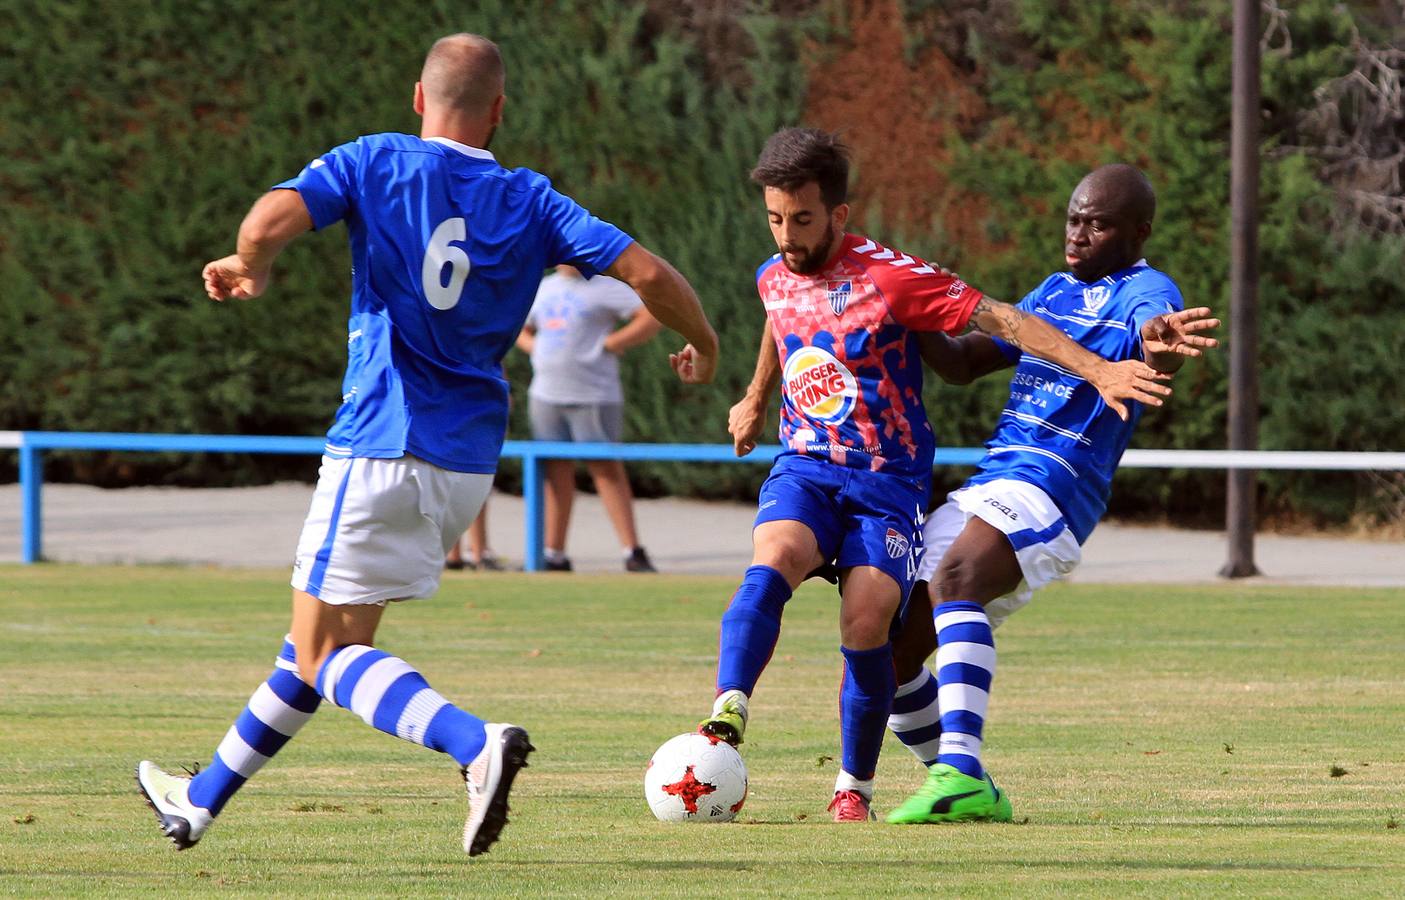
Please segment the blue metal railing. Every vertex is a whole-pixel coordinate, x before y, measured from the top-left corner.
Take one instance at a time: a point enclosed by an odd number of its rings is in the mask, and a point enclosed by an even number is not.
[[[0,431],[0,449],[18,449],[22,513],[21,559],[26,564],[42,559],[42,513],[43,451],[58,449],[95,451],[212,452],[320,455],[325,444],[321,437]],[[728,444],[622,444],[507,441],[500,456],[523,460],[524,532],[524,567],[528,572],[541,570],[544,526],[543,460],[555,459],[730,463],[770,463],[782,449],[775,445],[759,447],[744,458],[737,458]],[[1120,463],[1123,468],[1159,468],[1258,469],[1344,471],[1405,471],[1405,452],[1162,450],[1127,450]],[[935,464],[975,466],[985,454],[982,448],[937,448]]]
[[[206,452],[321,455],[325,442],[319,437],[53,432],[0,432],[0,448],[18,448],[22,512],[21,560],[28,565],[42,559],[42,515],[43,451],[59,449],[97,451]],[[524,534],[524,568],[528,571],[541,571],[543,560],[544,516],[543,461],[550,459],[618,459],[628,461],[731,463],[770,463],[783,448],[774,445],[760,447],[739,459],[728,444],[628,444],[507,441],[500,456],[523,460]],[[982,449],[938,448],[937,464],[974,465],[983,455]]]

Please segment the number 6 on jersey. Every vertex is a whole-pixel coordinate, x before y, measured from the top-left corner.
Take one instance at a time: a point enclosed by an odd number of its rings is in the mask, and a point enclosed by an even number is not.
[[[466,220],[460,216],[443,220],[434,230],[426,249],[422,270],[422,282],[426,298],[432,307],[442,310],[449,310],[458,304],[463,286],[471,268],[471,259],[461,247],[453,246],[453,242],[464,242],[467,236]],[[451,266],[447,284],[443,283],[445,265]]]

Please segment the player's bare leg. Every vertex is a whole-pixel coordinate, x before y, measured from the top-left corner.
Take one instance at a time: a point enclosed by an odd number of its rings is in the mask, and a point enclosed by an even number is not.
[[[503,565],[489,545],[487,534],[488,507],[486,501],[478,515],[469,526],[467,533],[469,552],[469,560],[475,568],[492,571],[502,569]]]
[[[806,524],[789,519],[764,522],[753,530],[753,560],[721,621],[716,698],[711,716],[699,725],[701,732],[736,745],[742,742],[747,720],[749,699],[761,674],[770,659],[779,635],[784,605],[809,572],[824,563],[814,533]]]
[[[905,692],[919,679],[936,684],[915,686],[918,692],[944,693],[948,701],[939,709],[939,743],[924,786],[888,816],[888,821],[902,824],[972,820],[1008,821],[1012,816],[1008,797],[993,784],[981,763],[982,732],[995,668],[995,650],[990,623],[983,606],[1018,589],[1023,577],[1013,548],[1004,533],[978,518],[970,518],[943,557],[930,588],[934,620],[930,631],[911,613],[898,638],[903,647],[899,681]],[[936,677],[916,663],[932,641],[938,649]]]
[[[546,460],[545,465],[545,508],[544,543],[547,554],[547,570],[567,571],[571,569],[569,559],[565,554],[568,527],[572,510],[575,491],[575,463],[571,460]]]
[[[351,645],[373,646],[375,633],[385,609],[384,605],[377,604],[355,605],[333,605],[325,603],[303,591],[293,590],[292,595],[292,622],[290,632],[297,651],[298,674],[307,685],[316,687],[318,673],[327,658],[339,648]]]
[[[653,568],[639,543],[634,514],[632,490],[624,464],[618,460],[589,460],[586,465],[602,503],[623,549],[627,555],[625,560],[637,559],[643,564],[629,567],[630,571],[653,572]]]

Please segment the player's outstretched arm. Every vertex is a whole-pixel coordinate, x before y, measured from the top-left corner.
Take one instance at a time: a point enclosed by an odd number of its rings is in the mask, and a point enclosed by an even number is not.
[[[704,312],[692,287],[674,267],[636,242],[627,247],[605,273],[628,284],[640,297],[651,314],[666,326],[682,335],[689,342],[680,352],[670,355],[670,362],[681,380],[687,383],[709,383],[715,375],[718,352],[718,339]]]
[[[1135,359],[1113,363],[1085,349],[1052,325],[1009,304],[982,296],[970,318],[971,326],[984,333],[1002,339],[1016,348],[1064,367],[1080,375],[1096,388],[1107,404],[1125,421],[1130,415],[1124,401],[1135,400],[1150,406],[1162,406],[1164,397],[1171,395],[1171,388],[1162,382],[1170,377]]]
[[[923,360],[929,368],[947,383],[954,385],[966,385],[978,378],[999,370],[1010,367],[1013,363],[988,336],[976,333],[968,334],[953,338],[942,332],[918,332],[919,351]]]
[[[250,299],[261,295],[267,286],[273,262],[285,246],[298,235],[312,229],[313,221],[302,198],[295,190],[272,190],[255,202],[240,226],[235,254],[209,263],[204,268],[202,274],[207,295],[218,302],[228,299]]]
[[[1218,340],[1202,333],[1217,328],[1221,320],[1210,316],[1211,310],[1206,306],[1155,316],[1144,323],[1140,331],[1142,340],[1144,361],[1153,368],[1164,373],[1175,373],[1188,358],[1201,356],[1203,350],[1218,347]]]
[[[781,376],[778,351],[769,319],[763,329],[756,367],[751,381],[742,399],[729,409],[728,430],[734,440],[734,450],[737,456],[744,456],[755,449],[760,432],[764,426],[770,398],[775,392]]]

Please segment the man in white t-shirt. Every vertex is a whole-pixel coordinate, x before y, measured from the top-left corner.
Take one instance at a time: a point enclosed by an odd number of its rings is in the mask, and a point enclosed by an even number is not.
[[[619,375],[619,356],[654,337],[662,327],[627,285],[602,274],[586,280],[576,268],[564,264],[542,281],[517,346],[532,357],[533,376],[529,390],[529,418],[535,441],[620,442],[623,422],[623,395]],[[655,570],[637,536],[632,506],[632,493],[623,463],[618,460],[589,460],[585,463],[621,544],[626,571],[651,573]],[[564,548],[575,488],[575,472],[572,460],[547,460],[546,483],[544,568],[551,571],[570,571],[572,567]]]

